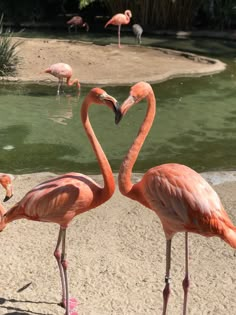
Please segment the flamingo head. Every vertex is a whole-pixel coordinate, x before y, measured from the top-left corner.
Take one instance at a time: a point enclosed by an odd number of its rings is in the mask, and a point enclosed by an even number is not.
[[[120,117],[116,121],[117,125],[119,123],[121,119],[127,112],[132,106],[138,103],[143,99],[146,98],[152,89],[152,88],[149,83],[141,81],[132,86],[130,90],[130,94],[128,98],[124,101],[120,107]]]
[[[127,10],[123,13],[130,18],[132,17],[132,12],[129,10]]]
[[[6,193],[5,197],[3,201],[5,202],[9,200],[13,195],[12,180],[13,182],[14,176],[9,174],[2,174],[4,173],[0,174],[0,183],[6,191]]]
[[[93,88],[90,92],[89,94],[92,100],[95,104],[104,105],[112,109],[116,116],[119,115],[119,105],[117,100],[112,96],[108,94],[107,93],[107,92],[100,88]]]

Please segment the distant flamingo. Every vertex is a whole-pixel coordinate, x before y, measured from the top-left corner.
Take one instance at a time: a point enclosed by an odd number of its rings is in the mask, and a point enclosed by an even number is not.
[[[117,124],[122,117],[133,105],[139,102],[145,97],[147,101],[147,111],[143,122],[135,139],[123,161],[120,168],[118,180],[120,192],[127,197],[137,201],[146,207],[154,211],[160,218],[164,231],[166,239],[166,264],[165,287],[163,293],[163,315],[167,313],[167,305],[170,292],[171,241],[176,232],[185,232],[185,277],[183,281],[184,298],[183,313],[185,315],[187,311],[187,297],[189,285],[188,260],[188,232],[197,233],[207,237],[218,236],[234,248],[236,248],[236,228],[230,220],[217,194],[213,189],[197,172],[186,166],[178,164],[165,164],[154,167],[147,171],[139,182],[135,184],[131,183],[132,170],[139,153],[152,125],[155,116],[156,106],[155,96],[151,87],[147,82],[139,82],[132,87],[130,91],[130,96],[125,100],[121,106],[120,112],[115,119]]]
[[[80,16],[76,16],[72,17],[69,21],[68,19],[67,23],[69,25],[68,30],[69,32],[72,27],[75,27],[75,31],[77,32],[77,27],[85,27],[87,32],[89,31],[89,27],[88,23],[84,22],[82,17]]]
[[[7,201],[13,196],[12,181],[15,178],[12,175],[3,173],[0,173],[0,183],[5,190],[6,190],[6,194],[4,200],[2,201],[6,202]],[[0,212],[2,208],[2,212],[3,210],[1,204],[0,205]]]
[[[96,137],[89,120],[88,112],[89,106],[93,103],[106,106],[116,112],[118,107],[117,101],[103,90],[99,88],[93,88],[86,97],[83,102],[81,109],[81,119],[86,133],[96,155],[98,162],[104,181],[104,187],[102,187],[89,177],[80,173],[68,173],[46,181],[40,184],[27,193],[18,203],[5,213],[5,211],[0,209],[0,232],[4,229],[7,224],[15,220],[24,218],[30,220],[37,221],[58,223],[60,227],[58,239],[54,254],[58,264],[60,272],[62,288],[62,306],[66,308],[66,315],[76,315],[77,313],[69,311],[77,305],[75,300],[69,300],[67,270],[68,264],[66,258],[65,244],[66,238],[66,231],[69,224],[75,216],[87,211],[93,209],[106,202],[113,195],[115,188],[115,183],[110,165]],[[60,245],[62,248],[62,253],[60,250]]]
[[[124,24],[129,24],[130,20],[132,16],[132,14],[130,10],[127,10],[123,13],[125,14],[119,13],[115,15],[106,23],[105,28],[109,25],[111,24],[113,25],[117,25],[118,27],[118,46],[120,49],[120,33],[121,25]]]
[[[66,82],[68,86],[72,86],[73,84],[77,84],[78,89],[80,89],[80,84],[78,79],[75,79],[71,81],[72,74],[72,70],[71,66],[65,63],[55,63],[57,64],[53,64],[43,72],[47,73],[51,74],[59,79],[58,84],[57,95],[61,94],[60,93],[60,89],[63,83],[63,78],[66,78]]]
[[[132,27],[133,32],[139,45],[141,44],[141,38],[143,31],[143,27],[142,29],[141,25],[137,24],[133,24]]]

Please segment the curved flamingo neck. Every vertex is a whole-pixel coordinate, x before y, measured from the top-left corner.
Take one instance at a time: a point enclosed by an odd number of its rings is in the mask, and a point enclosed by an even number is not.
[[[115,190],[115,182],[112,171],[111,167],[105,154],[91,126],[88,114],[88,109],[91,104],[90,98],[91,97],[87,96],[84,101],[81,108],[81,119],[85,130],[89,140],[96,155],[103,178],[104,182],[104,187],[100,190],[99,191],[99,195],[97,199],[95,197],[94,199],[96,206],[104,202],[110,198],[113,194]]]
[[[134,189],[135,185],[131,182],[132,170],[134,165],[137,159],[139,153],[148,134],[153,123],[156,111],[156,102],[154,94],[152,90],[146,97],[148,104],[146,115],[140,128],[138,134],[130,148],[121,165],[118,178],[119,188],[120,192],[124,195],[132,194],[132,190]]]
[[[130,18],[129,13],[126,13],[125,15],[127,24],[130,22]]]
[[[67,81],[66,82],[68,86],[72,86],[73,84],[77,84],[77,87],[80,88],[80,84],[78,79],[71,80],[71,77],[67,78]]]

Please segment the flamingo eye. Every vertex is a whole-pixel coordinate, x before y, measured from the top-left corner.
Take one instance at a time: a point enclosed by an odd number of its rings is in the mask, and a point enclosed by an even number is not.
[[[133,96],[133,99],[136,104],[139,100],[140,99],[136,96]]]

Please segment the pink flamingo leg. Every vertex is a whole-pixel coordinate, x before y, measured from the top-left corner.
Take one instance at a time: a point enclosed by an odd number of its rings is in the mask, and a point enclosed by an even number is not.
[[[56,247],[54,253],[54,255],[57,261],[60,273],[61,282],[62,288],[62,300],[60,304],[60,305],[64,307],[65,295],[66,295],[65,288],[65,284],[64,273],[63,268],[61,262],[61,253],[59,249],[61,242],[62,238],[63,230],[64,229],[60,228],[59,234]]]
[[[65,244],[66,236],[66,229],[63,229],[62,246],[61,264],[63,269],[64,278],[65,288],[65,298],[64,303],[66,310],[66,311],[65,315],[77,315],[77,312],[73,311],[73,310],[77,305],[78,304],[76,299],[74,298],[69,299],[69,291],[68,278],[67,274],[68,262],[66,259],[66,248]],[[69,312],[72,311],[74,312]]]
[[[120,41],[120,35],[121,25],[118,25],[118,47],[121,48]]]
[[[66,234],[66,229],[60,228],[58,239],[54,255],[57,261],[60,273],[62,289],[62,300],[60,304],[60,305],[66,309],[66,311],[65,315],[74,315],[78,314],[76,312],[70,313],[78,304],[77,300],[74,298],[69,299],[68,280],[67,274],[67,270],[68,264],[66,260],[65,246]],[[61,254],[59,248],[61,244],[61,242],[62,244],[62,252]]]
[[[166,315],[167,310],[167,306],[170,293],[170,276],[171,258],[171,240],[167,240],[166,243],[166,267],[165,284],[166,282],[165,287],[163,291],[163,311],[162,315]]]
[[[183,288],[184,292],[184,300],[183,311],[183,315],[186,315],[187,313],[187,298],[189,286],[190,285],[188,269],[188,232],[185,232],[185,277],[182,283]]]
[[[58,97],[60,94],[60,90],[63,82],[63,78],[59,78],[58,85],[57,93]]]

